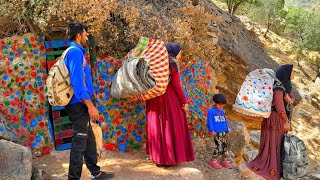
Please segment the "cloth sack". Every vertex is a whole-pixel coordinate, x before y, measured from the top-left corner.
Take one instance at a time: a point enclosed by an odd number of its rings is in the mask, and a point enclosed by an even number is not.
[[[270,69],[265,68],[263,69],[257,69],[249,73],[246,77],[236,98],[235,104],[233,105],[233,109],[237,112],[250,116],[257,117],[262,117],[267,118],[271,115],[271,111],[273,96],[273,87],[275,80],[278,81],[275,76],[275,72]]]
[[[119,84],[128,84],[128,79],[122,77],[135,77],[135,74],[139,74],[140,78],[139,81],[135,81],[136,83],[141,81],[137,86],[141,89],[136,91],[138,92],[131,93],[130,96],[133,99],[146,100],[159,96],[165,93],[169,80],[169,59],[167,51],[165,47],[165,43],[159,40],[151,39],[152,38],[141,37],[136,47],[129,52],[126,58],[128,62],[132,61],[131,67],[135,67],[132,64],[137,64],[139,63],[132,60],[143,58],[146,63],[141,63],[141,66],[134,69],[123,68],[118,69],[122,71],[122,72],[116,74],[113,82],[111,88],[111,95],[115,97],[129,97],[129,92],[122,90],[126,87]],[[140,83],[144,84],[147,89],[143,89]],[[122,66],[129,66],[126,63]],[[123,72],[127,69],[127,72]],[[122,75],[126,73],[128,75]],[[137,80],[137,78],[133,79]]]
[[[97,151],[98,157],[100,158],[102,153],[103,143],[102,130],[100,126],[96,123],[90,121],[90,122],[94,136],[95,136],[95,139]]]
[[[145,57],[140,57],[138,58],[130,58],[126,61],[124,61],[122,66],[117,72],[114,79],[113,80],[111,88],[111,95],[116,98],[125,98],[145,93],[150,90],[154,88],[156,84],[154,78],[150,75],[149,71],[150,69],[147,63],[147,61]]]

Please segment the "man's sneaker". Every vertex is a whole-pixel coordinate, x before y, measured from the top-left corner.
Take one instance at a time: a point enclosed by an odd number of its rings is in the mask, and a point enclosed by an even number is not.
[[[97,176],[93,176],[93,178],[91,179],[98,180],[106,180],[111,179],[114,175],[114,173],[109,173],[103,172],[101,171]]]
[[[209,162],[209,165],[216,169],[221,169],[222,167],[218,162],[217,160],[213,159]]]
[[[230,161],[229,161],[225,159],[223,161],[222,160],[220,164],[224,167],[230,169],[232,169],[232,165],[231,165]]]

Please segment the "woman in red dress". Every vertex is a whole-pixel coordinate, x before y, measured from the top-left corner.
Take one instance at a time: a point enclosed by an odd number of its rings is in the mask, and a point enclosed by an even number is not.
[[[147,100],[146,105],[147,127],[147,132],[146,151],[152,161],[161,166],[170,165],[175,165],[175,164],[194,160],[194,151],[189,130],[186,116],[186,112],[188,109],[188,103],[180,83],[179,67],[178,62],[181,56],[181,47],[176,43],[168,43],[166,46],[169,56],[170,64],[169,63],[170,75],[170,79],[166,91],[163,95]]]
[[[261,128],[260,146],[258,156],[252,161],[247,164],[247,167],[257,174],[268,180],[279,180],[281,176],[281,170],[280,153],[282,142],[284,135],[290,128],[289,119],[291,111],[291,106],[294,102],[294,98],[291,93],[292,89],[291,81],[294,77],[293,66],[292,64],[287,64],[281,66],[276,72],[276,77],[282,82],[280,83],[276,82],[274,86],[274,92],[273,101],[272,112],[269,118],[266,118],[262,121]]]

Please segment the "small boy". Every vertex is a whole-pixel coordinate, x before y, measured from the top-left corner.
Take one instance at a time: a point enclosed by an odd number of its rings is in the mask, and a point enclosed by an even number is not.
[[[208,110],[208,119],[207,124],[208,130],[210,135],[214,137],[214,141],[216,146],[213,153],[213,157],[209,163],[209,165],[213,167],[214,168],[219,169],[223,167],[231,169],[232,167],[231,163],[227,160],[226,156],[227,152],[227,140],[229,131],[226,116],[225,118],[225,113],[222,109],[226,103],[226,101],[225,97],[221,94],[215,94],[213,97],[214,105],[215,106]],[[216,158],[218,158],[218,156],[222,156],[222,161],[219,163]]]

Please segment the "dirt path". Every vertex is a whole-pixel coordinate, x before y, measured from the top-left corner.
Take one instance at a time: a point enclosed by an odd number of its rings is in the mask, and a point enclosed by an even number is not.
[[[195,161],[181,164],[171,167],[164,168],[158,167],[148,159],[148,156],[143,152],[132,152],[124,153],[116,151],[107,151],[99,161],[99,165],[101,166],[103,171],[111,171],[115,173],[115,177],[112,179],[119,180],[139,180],[161,179],[172,180],[184,179],[193,180],[206,179],[225,180],[233,180],[244,179],[239,172],[237,168],[216,170],[207,165],[207,160],[196,159]],[[42,170],[44,179],[48,179],[63,180],[67,179],[67,175],[69,155],[69,151],[54,151],[49,155],[34,159],[34,166]],[[90,179],[90,173],[84,164],[81,180],[85,180]]]

